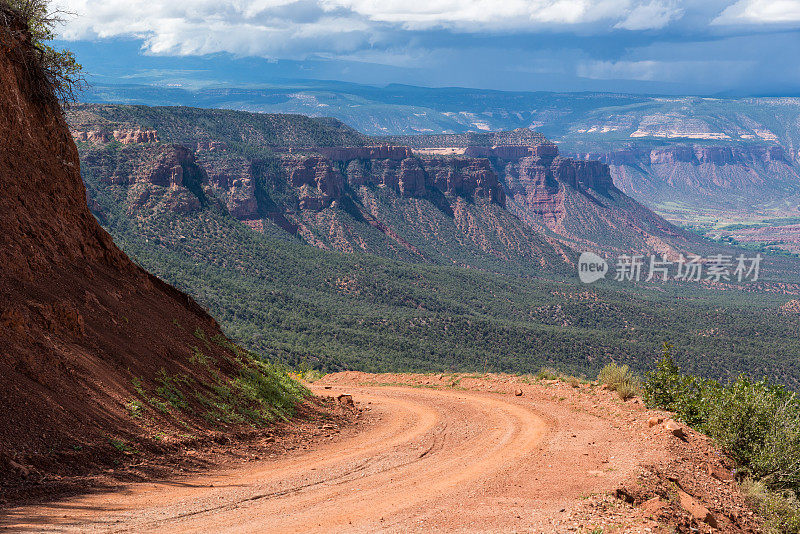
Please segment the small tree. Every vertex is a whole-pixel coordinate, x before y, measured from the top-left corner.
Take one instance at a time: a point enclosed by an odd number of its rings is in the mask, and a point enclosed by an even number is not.
[[[653,407],[667,409],[673,405],[680,391],[682,383],[682,378],[678,366],[676,365],[672,356],[672,350],[673,346],[667,342],[663,342],[662,357],[656,364],[656,368],[646,375],[647,380],[645,384],[644,393],[644,398],[647,405]]]
[[[38,53],[37,64],[56,97],[65,105],[75,101],[77,95],[86,85],[82,67],[76,60],[74,55],[70,50],[53,48],[49,43],[56,37],[55,28],[64,21],[64,16],[69,14],[62,11],[50,9],[49,0],[0,0],[0,5],[4,5],[20,16],[27,27],[34,47]]]
[[[691,375],[682,374],[672,356],[673,346],[665,341],[663,346],[662,357],[656,364],[656,368],[647,374],[643,390],[643,398],[649,407],[659,408],[675,412],[684,422],[696,428],[701,428],[707,420],[708,398],[717,395],[720,388],[718,383]]]

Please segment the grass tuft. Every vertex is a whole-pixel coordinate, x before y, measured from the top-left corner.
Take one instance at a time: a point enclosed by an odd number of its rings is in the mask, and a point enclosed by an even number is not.
[[[639,378],[633,374],[627,365],[618,366],[616,363],[608,363],[600,372],[598,376],[598,381],[607,386],[612,390],[616,391],[622,400],[626,400],[641,394],[641,382]]]
[[[136,418],[140,418],[145,408],[144,404],[140,400],[134,399],[124,404],[130,416]]]

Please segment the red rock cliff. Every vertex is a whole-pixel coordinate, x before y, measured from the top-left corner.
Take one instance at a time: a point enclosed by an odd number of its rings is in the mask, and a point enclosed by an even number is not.
[[[505,191],[489,160],[463,157],[452,158],[432,157],[413,158],[378,157],[388,155],[381,151],[372,158],[348,158],[337,161],[319,155],[283,156],[280,161],[286,171],[290,185],[299,190],[300,208],[317,210],[328,206],[335,200],[340,199],[346,184],[352,187],[371,184],[389,188],[403,196],[421,198],[426,197],[431,189],[437,189],[442,193],[458,196],[485,198],[505,207]]]

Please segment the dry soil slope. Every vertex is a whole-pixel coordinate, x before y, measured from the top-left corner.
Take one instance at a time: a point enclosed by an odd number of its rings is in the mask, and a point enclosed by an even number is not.
[[[0,89],[0,265],[0,494],[21,479],[51,474],[79,472],[93,463],[116,463],[129,443],[131,448],[157,444],[140,440],[145,433],[187,434],[210,427],[200,410],[190,409],[197,404],[189,389],[210,394],[211,378],[223,384],[242,370],[243,360],[224,346],[217,323],[190,298],[138,268],[114,244],[89,211],[79,169],[78,154],[58,104],[37,67],[35,51],[22,21],[0,3]],[[186,403],[185,414],[166,403],[159,412],[144,400],[162,386],[175,396],[175,404]],[[200,346],[206,358],[204,366],[191,361],[193,346]],[[133,418],[131,400],[140,400],[143,414]]]

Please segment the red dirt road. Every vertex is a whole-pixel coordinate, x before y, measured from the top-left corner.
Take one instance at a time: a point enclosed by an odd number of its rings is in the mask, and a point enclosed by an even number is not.
[[[351,393],[365,414],[361,430],[286,456],[220,469],[204,475],[168,482],[129,484],[111,492],[95,493],[42,505],[10,509],[0,521],[0,527],[16,532],[66,531],[73,532],[479,532],[556,531],[565,509],[591,493],[610,490],[621,479],[632,475],[640,464],[658,453],[650,447],[637,446],[630,432],[574,404],[527,388],[523,397],[499,393],[404,387],[356,386],[360,382],[332,379],[330,389],[314,388],[321,394]]]

